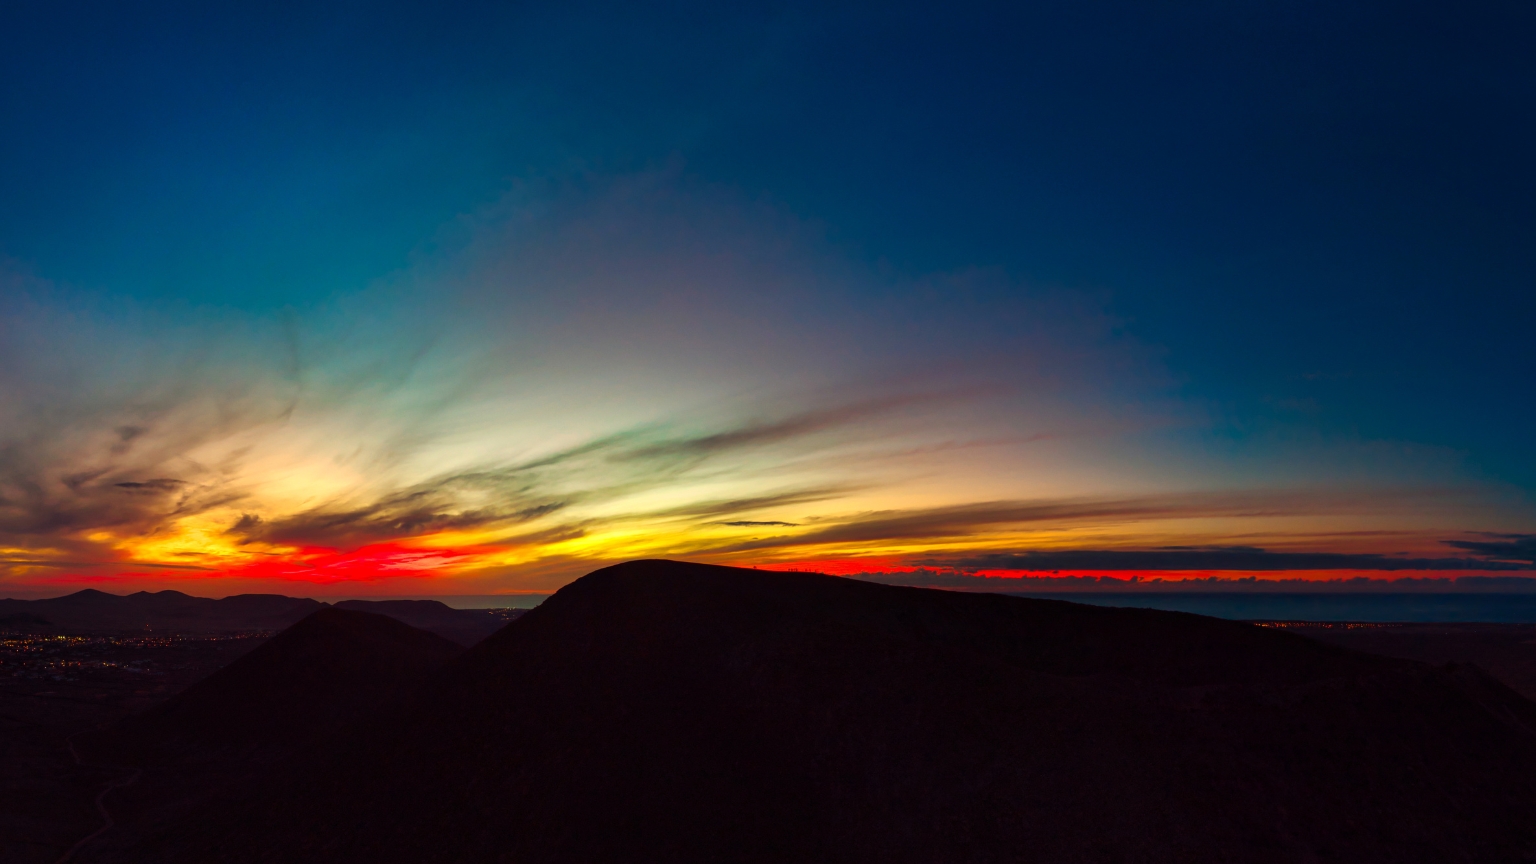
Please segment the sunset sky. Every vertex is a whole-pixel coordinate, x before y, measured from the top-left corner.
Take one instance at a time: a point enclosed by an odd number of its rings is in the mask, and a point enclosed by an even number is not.
[[[501,3],[164,4],[16,2],[0,15],[0,596],[50,596],[80,589],[402,596],[547,592],[600,565],[641,556],[868,574],[961,587],[1025,573],[1167,580],[1536,577],[1536,119],[1536,10],[1521,4],[1268,3],[947,5],[556,4],[537,11]]]

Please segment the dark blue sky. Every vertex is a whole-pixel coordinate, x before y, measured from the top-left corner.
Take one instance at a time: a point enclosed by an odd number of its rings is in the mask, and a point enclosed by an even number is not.
[[[781,5],[161,4],[11,2],[0,13],[0,254],[43,279],[163,303],[269,310],[359,290],[431,248],[455,217],[494,204],[520,181],[672,168],[696,186],[721,185],[820,225],[836,248],[899,275],[1000,267],[1021,284],[1101,292],[1129,335],[1160,348],[1187,396],[1211,404],[1216,436],[1239,438],[1280,424],[1313,432],[1451,447],[1485,477],[1534,490],[1536,306],[1536,7],[1520,3],[1146,3]]]

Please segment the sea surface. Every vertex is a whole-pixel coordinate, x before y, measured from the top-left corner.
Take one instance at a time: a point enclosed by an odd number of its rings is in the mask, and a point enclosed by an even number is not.
[[[1152,593],[1052,592],[1018,595],[1106,606],[1145,608],[1185,612],[1241,620],[1400,622],[1447,622],[1536,623],[1536,593],[1503,594],[1489,593],[1219,593]]]

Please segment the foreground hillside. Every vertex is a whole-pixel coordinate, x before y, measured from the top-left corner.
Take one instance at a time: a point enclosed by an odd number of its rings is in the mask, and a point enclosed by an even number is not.
[[[428,675],[464,650],[457,643],[383,615],[323,607],[225,668],[126,725],[124,735],[138,746],[150,745],[173,752],[260,749],[286,749],[339,728],[423,683]]]
[[[190,807],[209,800],[235,800],[247,786],[265,774],[281,775],[290,770],[285,764],[309,744],[324,745],[328,737],[421,687],[435,671],[465,650],[456,643],[382,615],[324,607],[222,669],[160,705],[104,731],[83,736],[77,745],[94,764],[141,769],[133,784],[113,793],[112,810],[119,825],[81,853],[80,859],[114,856],[143,836],[162,830],[177,830]]]
[[[637,562],[592,573],[448,665],[402,709],[378,713],[228,801],[212,801],[115,859],[203,862],[985,861],[1520,861],[1536,847],[1536,707],[1470,667],[1440,668],[1356,653],[1275,630],[1182,614],[888,587],[807,574],[782,574],[666,562]]]
[[[405,600],[383,601],[345,600],[335,604],[335,608],[388,616],[414,627],[435,633],[466,647],[474,645],[498,630],[510,620],[521,614],[520,610],[493,611],[482,609],[457,609],[435,600]]]

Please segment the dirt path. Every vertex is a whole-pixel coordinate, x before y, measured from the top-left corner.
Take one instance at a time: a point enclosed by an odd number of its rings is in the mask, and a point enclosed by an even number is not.
[[[113,790],[131,785],[139,780],[142,773],[141,769],[129,769],[118,766],[89,765],[83,762],[74,742],[74,738],[81,732],[67,738],[71,755],[76,765],[83,767],[127,771],[131,770],[130,774],[107,782],[95,798],[95,805],[103,820],[102,826],[77,842],[59,858],[56,864],[64,864],[72,859],[78,851],[110,829],[115,825],[115,821],[105,804],[106,796]]]

